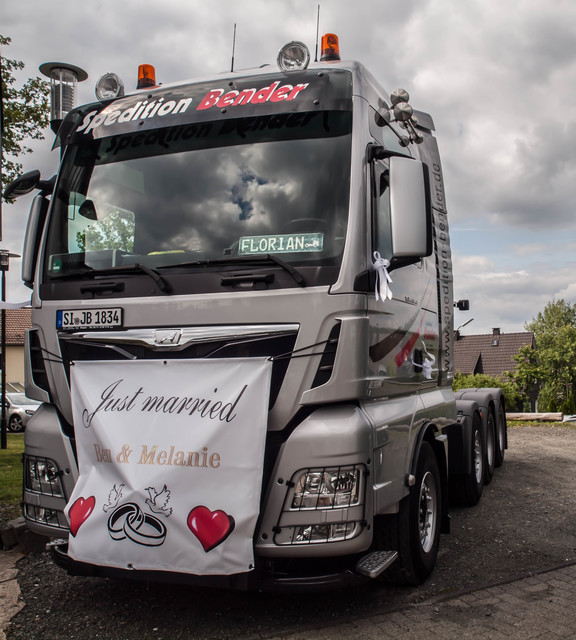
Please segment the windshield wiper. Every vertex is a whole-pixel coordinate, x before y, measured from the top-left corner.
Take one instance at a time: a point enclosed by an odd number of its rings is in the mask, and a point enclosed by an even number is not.
[[[297,284],[302,287],[306,286],[304,278],[300,272],[285,261],[274,254],[264,254],[257,256],[238,256],[234,257],[209,260],[202,260],[179,263],[157,267],[160,269],[171,269],[179,267],[198,266],[226,265],[231,264],[243,264],[250,265],[262,263],[267,264],[273,263],[279,266],[291,275]]]
[[[145,274],[154,280],[159,289],[166,294],[172,293],[172,287],[156,270],[140,263],[132,263],[134,264],[121,265],[104,269],[97,269],[93,275],[123,273],[129,273],[140,272]]]
[[[87,266],[72,272],[57,274],[52,276],[59,279],[72,279],[81,276],[89,276],[91,279],[101,275],[110,275],[126,273],[142,273],[153,279],[160,290],[167,294],[172,293],[172,287],[156,270],[139,263],[123,265],[98,269]]]

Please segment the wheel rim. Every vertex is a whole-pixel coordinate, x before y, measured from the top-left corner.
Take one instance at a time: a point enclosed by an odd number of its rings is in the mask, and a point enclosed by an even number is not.
[[[480,484],[483,482],[483,471],[482,448],[480,432],[476,429],[474,436],[474,461],[475,475],[477,483]]]
[[[437,496],[436,483],[433,475],[429,471],[423,477],[420,489],[419,514],[419,521],[420,541],[423,552],[427,553],[431,550],[434,544],[437,524]]]
[[[19,417],[15,416],[9,421],[10,422],[8,426],[10,430],[16,432],[22,429],[22,421]]]

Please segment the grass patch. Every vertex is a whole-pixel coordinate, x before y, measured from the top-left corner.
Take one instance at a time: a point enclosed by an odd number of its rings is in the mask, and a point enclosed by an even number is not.
[[[13,434],[9,433],[7,436],[7,449],[0,449],[0,523],[6,522],[20,515],[20,504],[22,497],[22,456],[24,449],[24,434]]]
[[[576,422],[547,421],[546,422],[530,421],[511,420],[507,420],[508,426],[512,428],[519,427],[542,427],[546,428],[557,427],[569,429],[576,429]]]

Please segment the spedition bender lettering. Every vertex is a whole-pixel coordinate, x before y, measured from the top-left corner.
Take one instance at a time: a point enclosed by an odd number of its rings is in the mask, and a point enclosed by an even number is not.
[[[88,113],[76,131],[87,134],[101,126],[105,127],[115,124],[185,113],[193,102],[193,98],[184,98],[166,101],[163,97],[153,101],[143,100],[138,102],[133,106],[123,111],[110,107],[99,113],[95,110]],[[309,86],[308,84],[286,85],[279,86],[281,82],[277,81],[261,89],[227,90],[219,88],[208,91],[195,110],[206,110],[213,107],[220,108],[259,104],[268,102],[275,103],[295,100],[297,96]]]

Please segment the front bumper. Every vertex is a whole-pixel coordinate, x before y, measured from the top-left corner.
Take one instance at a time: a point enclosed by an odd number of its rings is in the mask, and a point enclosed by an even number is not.
[[[67,542],[61,539],[48,544],[54,562],[71,575],[170,583],[201,587],[245,591],[257,590],[266,591],[322,591],[360,585],[366,583],[370,579],[353,571],[359,558],[355,556],[340,558],[329,570],[326,562],[320,559],[316,562],[307,559],[305,563],[294,562],[288,574],[288,567],[268,562],[257,562],[254,571],[226,576],[222,575],[197,575],[185,573],[128,570],[85,563],[74,560],[67,554]]]

